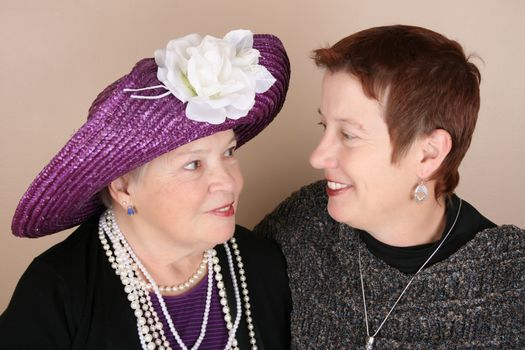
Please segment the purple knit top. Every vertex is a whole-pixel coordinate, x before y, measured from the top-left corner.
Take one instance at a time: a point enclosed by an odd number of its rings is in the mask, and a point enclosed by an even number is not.
[[[200,333],[204,312],[207,288],[207,278],[205,277],[191,290],[186,293],[175,296],[164,296],[164,301],[171,317],[174,325],[185,345],[189,348],[194,345]],[[199,349],[212,350],[223,349],[226,344],[228,336],[216,283],[213,283],[209,317],[205,336]],[[177,350],[181,349],[175,339],[170,330],[154,292],[151,296],[153,306],[163,325],[164,332],[173,350]]]

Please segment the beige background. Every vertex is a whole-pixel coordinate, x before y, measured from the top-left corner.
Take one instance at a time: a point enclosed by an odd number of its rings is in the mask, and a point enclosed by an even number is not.
[[[65,236],[64,232],[39,240],[19,239],[10,236],[10,222],[15,206],[33,178],[84,121],[88,107],[101,89],[128,71],[139,58],[151,56],[154,49],[163,47],[168,40],[193,32],[221,36],[231,29],[246,28],[259,33],[273,32],[282,39],[289,52],[293,73],[287,102],[278,119],[256,139],[238,152],[247,181],[237,221],[251,227],[293,190],[322,176],[310,169],[307,159],[321,132],[316,125],[321,73],[317,71],[308,57],[312,49],[336,41],[352,32],[372,26],[401,23],[425,26],[458,40],[470,52],[477,52],[485,62],[478,62],[482,73],[482,108],[472,146],[461,168],[462,180],[457,192],[497,223],[513,223],[525,228],[523,179],[525,175],[525,116],[525,70],[523,66],[525,51],[525,2],[520,0],[492,1],[362,1],[350,0],[317,2],[276,0],[254,1],[222,0],[218,1],[134,0],[86,1],[47,0],[43,1],[0,0],[0,98],[1,114],[0,163],[2,167],[0,186],[0,266],[1,271],[0,312],[4,310],[19,277],[34,256]]]

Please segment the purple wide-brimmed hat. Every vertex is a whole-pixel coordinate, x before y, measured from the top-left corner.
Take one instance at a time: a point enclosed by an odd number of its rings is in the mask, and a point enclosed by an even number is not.
[[[237,136],[237,145],[240,146],[261,132],[275,117],[283,105],[288,87],[290,74],[289,60],[281,41],[273,35],[253,35],[248,31],[235,31],[229,33],[222,39],[192,35],[170,42],[165,50],[156,50],[154,58],[140,60],[130,72],[103,90],[90,107],[87,120],[35,179],[21,199],[13,216],[12,229],[14,235],[24,237],[39,237],[73,227],[102,212],[104,208],[98,193],[113,180],[167,152],[190,142],[232,128]]]

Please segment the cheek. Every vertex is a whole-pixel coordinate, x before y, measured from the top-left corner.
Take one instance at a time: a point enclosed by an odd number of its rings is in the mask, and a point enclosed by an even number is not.
[[[165,206],[164,200],[163,199],[166,192],[166,187],[164,183],[156,178],[152,179],[148,178],[142,181],[135,187],[133,192],[130,192],[133,201],[143,209],[145,208],[143,207],[152,208],[154,203],[158,203],[156,204],[161,208]]]
[[[243,188],[244,184],[244,180],[240,166],[237,160],[235,163],[231,164],[229,168],[229,172],[232,179],[234,183],[234,188],[237,196],[239,195]]]
[[[364,169],[359,153],[354,151],[350,149],[343,149],[338,152],[336,157],[334,157],[337,163],[344,173],[351,178],[358,174],[360,169]]]
[[[374,206],[378,207],[380,210],[398,206],[400,205],[400,201],[404,201],[410,194],[409,184],[409,178],[404,170],[392,165],[384,165],[375,171],[368,182],[369,187],[369,191],[373,193],[374,201]]]
[[[158,190],[156,194],[157,203],[155,204],[172,212],[178,211],[183,212],[196,207],[202,202],[206,194],[205,187],[194,181],[169,181],[161,185],[159,184]]]
[[[348,176],[355,186],[365,188],[375,182],[379,176],[381,176],[384,170],[377,158],[375,154],[358,149],[347,149],[342,152],[340,152],[338,161],[345,175]]]
[[[208,203],[208,193],[203,188],[203,186],[197,186],[181,188],[179,187],[177,191],[166,193],[163,198],[164,206],[164,215],[168,221],[178,226],[191,227],[202,221],[202,214],[206,212],[209,208],[207,205]]]

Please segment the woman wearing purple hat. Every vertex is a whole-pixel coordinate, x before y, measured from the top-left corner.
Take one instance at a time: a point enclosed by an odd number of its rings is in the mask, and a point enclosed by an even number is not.
[[[459,181],[458,168],[471,142],[480,104],[480,73],[458,43],[426,28],[398,25],[367,29],[344,38],[331,47],[315,50],[314,57],[316,64],[325,69],[319,112],[323,135],[310,157],[311,166],[324,171],[325,179],[305,187],[286,200],[255,229],[271,235],[281,246],[286,257],[293,302],[291,320],[292,348],[300,349],[525,349],[525,230],[509,225],[497,226],[454,193]]]
[[[96,99],[90,109],[87,121],[34,180],[17,207],[12,224],[13,234],[24,237],[39,237],[81,224],[73,234],[35,259],[21,278],[7,309],[0,317],[2,348],[22,349],[289,349],[288,313],[291,305],[283,259],[278,248],[234,223],[243,180],[234,150],[263,130],[278,113],[285,99],[290,73],[288,57],[279,39],[270,35],[254,35],[245,29],[229,32],[223,39],[193,34],[169,42],[166,49],[155,51],[155,59],[140,60],[130,73],[108,86]]]

